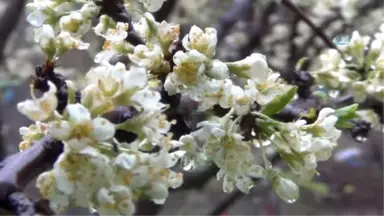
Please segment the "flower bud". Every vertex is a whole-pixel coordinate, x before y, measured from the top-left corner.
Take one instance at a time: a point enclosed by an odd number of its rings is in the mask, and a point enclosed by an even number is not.
[[[196,50],[204,54],[209,58],[215,57],[214,56],[216,51],[217,39],[217,33],[215,29],[211,28],[206,28],[205,31],[196,26],[192,26],[192,27],[188,35],[184,37],[182,43],[185,49],[190,50]]]
[[[228,68],[225,63],[224,63],[216,59],[211,62],[211,68],[207,71],[207,75],[212,78],[222,80],[229,77],[229,72]]]
[[[265,56],[258,53],[254,53],[250,56],[249,56],[242,60],[230,63],[226,63],[230,71],[240,77],[241,77],[254,80],[267,80],[269,74],[271,70],[268,67]]]
[[[50,25],[43,25],[42,27],[35,30],[35,41],[39,43],[42,49],[45,53],[47,55],[48,59],[52,59],[54,57],[56,50],[55,33],[53,29]]]
[[[97,16],[98,12],[99,14],[100,9],[96,4],[92,2],[87,2],[89,3],[84,4],[82,8],[81,7],[80,11],[84,17],[89,18],[93,18],[91,17]]]
[[[60,19],[59,23],[62,30],[69,32],[76,35],[82,35],[86,33],[91,27],[91,23],[90,20],[86,20],[81,13],[77,11],[74,11],[69,14],[70,15],[62,16]]]
[[[166,185],[161,183],[153,183],[149,191],[148,190],[148,195],[153,199],[158,200],[162,200],[167,198],[169,193]]]
[[[162,7],[163,3],[167,0],[139,0],[149,12],[155,12],[159,10]]]
[[[285,201],[289,203],[293,203],[294,202],[298,199],[299,195],[299,188],[296,184],[296,183],[291,180],[290,179],[279,176],[276,176],[273,180],[273,186],[278,196]]]

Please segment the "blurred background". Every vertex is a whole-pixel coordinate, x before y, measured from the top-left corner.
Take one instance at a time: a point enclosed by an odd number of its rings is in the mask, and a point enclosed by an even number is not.
[[[332,160],[320,164],[318,170],[320,174],[313,183],[302,186],[300,199],[296,203],[289,204],[279,200],[267,182],[260,182],[247,196],[237,192],[230,194],[223,193],[221,184],[215,178],[216,169],[211,167],[186,174],[186,186],[180,190],[173,191],[163,207],[147,202],[139,203],[139,214],[146,215],[160,214],[165,215],[315,215],[383,215],[383,131],[381,126],[370,131],[367,138],[363,143],[353,139],[349,131],[345,131],[339,140],[338,147],[334,152]],[[185,35],[193,24],[203,27],[214,27],[218,30],[219,46],[217,52],[218,58],[222,60],[239,60],[255,52],[266,54],[269,66],[285,75],[293,70],[297,61],[304,56],[309,58],[308,69],[315,68],[318,55],[328,47],[308,26],[293,13],[277,1],[267,0],[167,0],[162,9],[155,14],[158,20],[168,20],[181,25],[181,34]],[[0,0],[0,149],[0,159],[17,152],[21,138],[18,129],[22,126],[27,126],[32,123],[17,111],[16,106],[18,102],[30,97],[29,85],[35,66],[44,64],[44,57],[38,45],[34,43],[33,29],[26,21],[25,0]],[[357,30],[363,35],[372,35],[379,30],[380,24],[384,22],[383,0],[296,0],[292,1],[303,10],[308,17],[332,39],[339,35],[351,35],[352,31]],[[84,40],[91,43],[91,49],[87,51],[72,51],[59,60],[60,67],[56,70],[66,77],[82,82],[80,78],[93,66],[93,58],[104,42],[90,32]],[[68,214],[88,214],[88,210],[72,208]],[[38,198],[38,194],[32,183],[28,190]]]

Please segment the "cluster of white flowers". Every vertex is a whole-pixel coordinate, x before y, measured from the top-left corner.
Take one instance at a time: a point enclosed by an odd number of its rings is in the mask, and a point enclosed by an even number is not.
[[[19,130],[19,132],[22,137],[22,141],[19,145],[20,152],[21,151],[23,151],[31,147],[32,146],[34,141],[37,141],[44,137],[47,133],[48,125],[44,123],[40,122],[37,121],[36,123],[31,125],[28,127],[21,127]]]
[[[89,45],[90,44],[82,42],[80,38],[91,28],[91,24],[92,18],[98,14],[99,9],[93,1],[76,0],[74,1],[54,1],[46,0],[40,1],[36,0],[31,3],[27,4],[27,8],[32,9],[32,12],[28,15],[27,19],[29,23],[37,28],[35,31],[35,41],[39,43],[42,49],[46,54],[49,60],[54,59],[67,52],[73,49],[88,49]],[[84,5],[78,10],[75,9],[78,2]]]
[[[311,124],[306,124],[306,120],[299,120],[293,123],[287,123],[280,126],[280,130],[271,136],[271,141],[277,148],[284,160],[287,161],[294,174],[298,175],[302,180],[310,180],[316,172],[317,161],[325,161],[329,159],[333,149],[337,144],[337,140],[342,132],[334,127],[338,119],[335,114],[335,110],[328,108],[323,108],[320,112],[316,121]]]
[[[314,76],[319,84],[324,85],[328,88],[343,93],[349,90],[353,95],[356,102],[362,102],[368,97],[372,97],[380,101],[384,100],[384,33],[384,23],[380,28],[381,32],[376,34],[374,39],[371,42],[371,38],[367,36],[361,36],[357,31],[353,32],[350,42],[343,45],[339,45],[338,47],[343,54],[343,56],[337,51],[333,49],[328,50],[320,56],[321,68],[318,70],[313,71]]]
[[[183,182],[182,174],[170,170],[180,160],[184,168],[189,170],[198,167],[206,161],[213,161],[220,169],[216,177],[223,182],[223,190],[228,193],[236,187],[246,194],[254,186],[253,178],[270,178],[278,195],[288,201],[297,199],[298,189],[296,184],[271,167],[258,165],[251,148],[253,140],[245,141],[239,126],[242,118],[251,111],[251,106],[255,103],[268,108],[277,103],[276,98],[292,92],[293,87],[283,83],[279,78],[279,74],[269,68],[265,56],[255,53],[239,61],[225,63],[215,58],[217,39],[216,30],[212,28],[201,29],[195,25],[181,41],[179,26],[165,21],[158,23],[150,13],[144,13],[139,21],[131,26],[127,23],[115,21],[107,15],[100,15],[98,24],[93,28],[95,34],[105,39],[103,49],[93,59],[98,64],[85,75],[85,86],[81,91],[80,102],[74,99],[77,88],[71,81],[65,81],[68,88],[68,100],[63,112],[58,112],[58,86],[47,80],[48,89],[39,99],[32,94],[33,99],[18,103],[18,110],[36,123],[28,128],[21,128],[20,133],[24,137],[19,149],[25,150],[35,141],[46,135],[52,136],[64,144],[64,151],[55,163],[53,169],[40,175],[36,183],[43,197],[50,200],[50,208],[61,213],[70,203],[92,209],[103,215],[132,215],[134,211],[134,202],[141,199],[149,199],[162,204],[168,196],[168,188],[178,188]],[[101,9],[91,0],[64,1],[58,0],[35,0],[27,6],[34,10],[27,18],[36,28],[36,39],[47,56],[47,64],[54,65],[56,59],[64,53],[73,49],[87,49],[88,45],[79,39],[91,28],[91,20]],[[340,133],[334,126],[337,120],[332,109],[323,109],[315,123],[308,125],[302,121],[294,123],[279,123],[274,134],[260,130],[258,137],[268,137],[291,167],[294,173],[309,179],[315,171],[317,161],[328,159]],[[161,101],[160,82],[169,95],[184,94],[199,103],[199,111],[207,110],[217,105],[231,110],[224,117],[208,119],[199,123],[197,131],[181,136],[178,141],[172,139],[171,127],[175,122],[168,119],[164,112],[169,107]],[[138,111],[130,118],[115,124],[103,114],[115,111],[119,107],[131,107]],[[139,0],[150,12],[161,8],[163,0]],[[144,44],[133,45],[127,40],[129,29],[133,27],[137,34],[142,37]],[[115,136],[118,129],[137,135],[129,143],[117,140]],[[111,65],[110,59],[116,55],[128,56],[132,63],[129,69],[121,61]],[[236,76],[246,84],[243,88],[232,81],[231,76]],[[258,112],[257,118],[271,119],[264,114]],[[74,9],[78,4],[83,6],[78,10]],[[178,48],[179,41],[184,49]],[[126,6],[133,2],[126,0]],[[288,101],[282,100],[284,107]]]

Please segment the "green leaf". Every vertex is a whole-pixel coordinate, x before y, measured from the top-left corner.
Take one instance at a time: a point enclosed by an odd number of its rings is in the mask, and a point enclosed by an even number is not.
[[[346,129],[351,128],[355,125],[354,124],[348,121],[347,121],[341,120],[343,121],[337,121],[335,127],[339,129]]]
[[[307,113],[305,113],[301,114],[301,117],[305,117],[309,119],[313,119],[316,118],[317,115],[316,110],[315,108],[310,108],[309,112]]]
[[[304,64],[308,59],[308,57],[304,57],[300,59],[299,59],[297,63],[296,64],[295,69],[296,71],[300,71]]]
[[[289,104],[294,97],[297,91],[297,86],[293,86],[290,90],[285,93],[280,95],[276,97],[262,108],[261,113],[262,113],[268,116],[271,116],[281,111],[285,106]]]
[[[338,121],[345,121],[350,120],[356,117],[356,112],[358,109],[359,105],[358,104],[354,104],[352,105],[338,109],[336,110],[335,115],[338,117]]]

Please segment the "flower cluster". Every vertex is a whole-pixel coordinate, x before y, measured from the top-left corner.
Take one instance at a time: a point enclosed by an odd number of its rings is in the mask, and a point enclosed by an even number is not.
[[[325,161],[329,159],[332,153],[333,148],[337,145],[337,140],[342,132],[334,127],[338,119],[338,118],[335,114],[335,110],[328,108],[324,108],[320,112],[316,121],[311,124],[306,124],[306,120],[299,120],[293,123],[288,123],[281,125],[278,132],[274,133],[271,137],[271,141],[277,148],[284,160],[287,161],[293,173],[300,176],[301,179],[306,180],[311,179],[316,172],[317,161]]]
[[[255,53],[241,60],[230,62],[223,62],[216,58],[217,34],[215,29],[192,26],[189,33],[180,41],[180,26],[163,21],[158,23],[151,13],[143,13],[137,23],[116,22],[112,17],[100,13],[99,21],[93,28],[95,34],[105,39],[104,47],[94,58],[96,65],[85,75],[84,88],[78,89],[72,81],[59,82],[47,79],[42,96],[37,98],[32,90],[32,99],[17,104],[18,110],[36,123],[28,128],[20,128],[20,134],[24,137],[19,149],[24,150],[32,146],[32,142],[48,135],[60,141],[64,146],[64,150],[55,163],[53,169],[40,175],[37,180],[37,186],[44,198],[48,199],[53,210],[63,212],[70,203],[96,211],[102,215],[132,215],[135,209],[134,202],[141,199],[149,199],[161,205],[169,195],[169,188],[179,188],[183,181],[183,175],[170,169],[180,161],[184,169],[189,170],[211,161],[219,167],[217,178],[223,181],[223,190],[228,193],[236,188],[246,193],[254,186],[254,178],[267,178],[271,180],[278,195],[287,201],[297,200],[298,188],[295,182],[285,177],[276,169],[269,165],[263,151],[264,167],[259,165],[252,144],[269,140],[296,174],[308,181],[315,172],[317,161],[327,160],[340,134],[334,127],[337,119],[332,109],[326,108],[321,111],[317,120],[312,125],[300,120],[294,123],[282,123],[268,117],[283,109],[295,95],[297,89],[282,82],[278,73],[269,69],[265,55]],[[47,64],[52,66],[62,54],[73,49],[88,49],[88,44],[81,41],[81,37],[92,28],[91,21],[102,10],[93,1],[81,0],[70,1],[48,0],[36,0],[27,6],[34,10],[27,18],[36,28],[36,39],[47,56]],[[230,110],[223,118],[209,116],[197,125],[197,130],[174,139],[170,129],[176,122],[164,113],[168,108],[161,98],[162,93],[182,94],[199,103],[198,111],[205,111],[217,105]],[[263,119],[256,136],[246,140],[240,125],[245,115],[258,120]],[[151,12],[160,8],[164,0],[137,0]],[[110,60],[117,55],[127,56],[132,62],[129,66],[121,62],[112,64]],[[131,33],[141,36],[141,44],[133,45],[129,39]],[[118,121],[111,116],[123,110],[128,111]],[[125,6],[132,6],[135,1],[125,0]],[[58,94],[68,94],[64,101]],[[266,123],[274,125],[273,129],[262,124]],[[232,76],[238,77],[239,83],[232,80]],[[53,68],[49,73],[58,75]],[[255,111],[255,102],[259,105]],[[59,104],[66,105],[59,109]]]
[[[362,37],[357,31],[353,32],[350,43],[338,46],[343,55],[343,56],[337,51],[333,49],[328,50],[323,54],[320,57],[321,66],[319,70],[312,71],[318,84],[324,85],[331,90],[335,90],[339,93],[343,94],[348,90],[352,93],[356,102],[362,102],[368,97],[372,97],[379,101],[383,101],[384,95],[384,71],[383,67],[384,53],[384,39],[383,34],[384,28],[384,24],[380,27],[381,33],[375,34],[375,39],[370,42],[370,37],[366,36]]]
[[[99,9],[93,1],[85,1],[80,0],[76,1],[48,1],[50,0],[43,1],[33,0],[35,1],[26,5],[33,10],[27,17],[28,22],[37,28],[35,31],[35,41],[39,43],[42,49],[50,60],[54,59],[71,50],[76,48],[81,50],[88,49],[89,44],[82,42],[80,38],[91,28],[91,20],[98,14]],[[83,5],[79,10],[75,10],[77,3],[82,3]]]
[[[44,123],[40,122],[36,122],[36,123],[31,125],[28,127],[21,127],[19,130],[19,132],[22,137],[22,141],[19,145],[20,152],[21,151],[23,151],[31,147],[32,146],[34,141],[37,141],[43,138],[47,133],[48,125]]]

